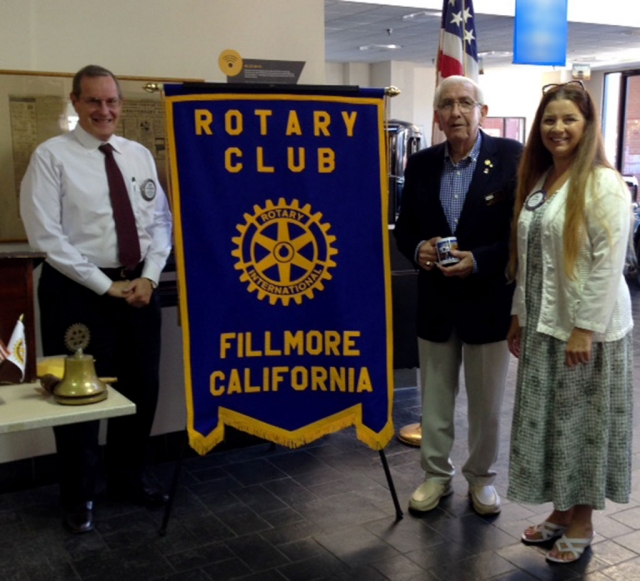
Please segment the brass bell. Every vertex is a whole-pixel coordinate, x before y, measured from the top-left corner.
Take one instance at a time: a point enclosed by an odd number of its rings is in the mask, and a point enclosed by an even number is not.
[[[53,389],[54,398],[58,403],[68,405],[81,405],[99,402],[107,398],[108,393],[106,384],[98,378],[95,369],[93,356],[82,353],[82,349],[78,349],[75,354],[64,359],[64,377]]]

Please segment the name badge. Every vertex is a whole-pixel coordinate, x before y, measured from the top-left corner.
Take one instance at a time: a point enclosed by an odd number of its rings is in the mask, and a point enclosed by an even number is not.
[[[534,210],[541,206],[546,201],[547,194],[543,189],[533,193],[526,199],[525,204],[525,208],[530,211]]]
[[[156,197],[157,187],[153,179],[146,179],[142,184],[140,189],[142,197],[147,201],[151,201]]]

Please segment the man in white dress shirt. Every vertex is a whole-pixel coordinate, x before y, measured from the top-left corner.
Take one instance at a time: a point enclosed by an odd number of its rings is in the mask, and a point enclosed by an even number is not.
[[[46,141],[35,150],[21,186],[21,214],[31,247],[47,253],[39,285],[40,322],[44,356],[68,353],[64,339],[68,329],[77,324],[85,325],[91,334],[87,352],[95,357],[97,375],[118,377],[117,389],[136,404],[137,414],[109,420],[105,458],[108,496],[141,504],[163,504],[167,495],[148,486],[143,475],[146,449],[158,398],[161,312],[158,293],[154,291],[171,249],[171,215],[165,194],[159,183],[153,155],[140,144],[114,135],[122,108],[122,94],[118,81],[109,70],[90,64],[75,75],[70,98],[80,120],[75,130]],[[93,529],[93,506],[100,455],[97,421],[54,428],[60,467],[60,486],[65,528],[76,534]],[[122,238],[116,225],[113,183],[107,173],[107,157],[115,158],[124,200],[130,220],[129,238]]]

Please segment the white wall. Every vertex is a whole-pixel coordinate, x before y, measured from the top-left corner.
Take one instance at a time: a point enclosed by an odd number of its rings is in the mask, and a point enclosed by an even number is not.
[[[244,58],[295,60],[307,61],[299,82],[320,85],[324,82],[324,0],[4,0],[0,3],[0,69],[73,73],[86,64],[93,63],[103,65],[119,75],[190,78],[218,81],[226,80],[218,66],[218,56],[224,49],[236,49]]]
[[[372,64],[360,63],[335,63],[327,62],[325,69],[325,83],[332,85],[338,84],[355,85],[366,87],[387,87],[394,86],[400,89],[400,94],[390,99],[389,104],[389,118],[402,120],[410,122],[421,127],[427,140],[430,138],[432,118],[431,100],[435,86],[435,68],[419,66],[413,63],[396,61],[386,61]]]
[[[158,78],[199,79],[221,82],[227,81],[217,64],[222,50],[235,49],[243,58],[306,61],[300,79],[300,84],[323,84],[325,72],[324,49],[324,0],[4,0],[0,0],[0,69],[71,73],[90,63],[99,64],[112,70],[116,75]],[[181,330],[177,323],[177,308],[164,308],[163,317],[160,401],[153,430],[155,434],[182,430],[186,421]],[[0,462],[50,453],[55,450],[51,428],[0,436]]]
[[[560,82],[549,76],[547,69],[528,65],[512,65],[501,68],[490,69],[480,76],[479,83],[483,90],[485,101],[488,106],[488,117],[525,117],[525,139],[528,135],[542,94],[541,89],[546,83]]]
[[[339,63],[325,62],[325,83],[329,85],[351,85],[365,87],[370,87],[374,86],[371,81],[371,66],[367,63]]]

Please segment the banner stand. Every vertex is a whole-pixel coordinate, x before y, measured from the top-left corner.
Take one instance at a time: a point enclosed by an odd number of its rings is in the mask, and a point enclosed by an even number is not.
[[[165,506],[162,522],[158,532],[160,536],[166,536],[168,526],[177,489],[179,482],[186,450],[189,448],[188,431],[185,429],[183,442],[179,448],[178,458],[176,460],[169,491],[169,498]],[[396,522],[402,520],[404,515],[400,506],[392,476],[390,472],[386,457],[384,450],[379,450],[380,457],[396,512]],[[271,442],[271,450],[275,449],[275,443]]]

